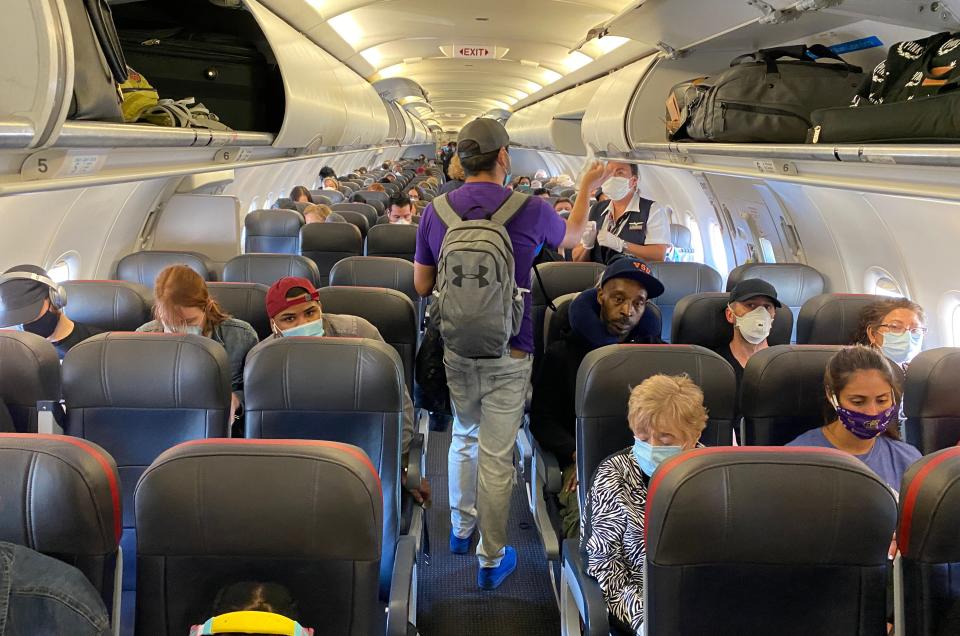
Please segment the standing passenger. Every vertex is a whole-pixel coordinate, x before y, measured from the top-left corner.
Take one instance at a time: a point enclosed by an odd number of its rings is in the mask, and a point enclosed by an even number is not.
[[[514,483],[513,449],[522,416],[530,378],[534,348],[530,294],[523,295],[523,318],[505,353],[495,358],[466,358],[451,351],[448,337],[444,360],[455,418],[452,442],[448,458],[452,528],[449,547],[453,553],[467,553],[475,529],[479,526],[481,536],[476,551],[479,561],[478,584],[481,589],[495,589],[517,568],[516,550],[506,544],[511,491]],[[446,255],[440,251],[448,228],[436,211],[436,205],[449,205],[446,214],[465,220],[489,219],[514,196],[502,185],[510,172],[509,137],[501,123],[491,119],[477,119],[467,124],[459,134],[457,151],[467,178],[465,184],[451,194],[438,197],[426,208],[418,230],[414,273],[416,289],[422,297],[432,294],[437,277],[437,267]],[[559,217],[545,200],[529,197],[505,224],[513,252],[515,284],[519,290],[530,290],[530,271],[537,251],[544,245],[552,248],[574,246],[582,235],[586,214],[586,199],[576,205],[568,222]],[[459,265],[442,275],[454,288],[462,290],[474,284],[478,291],[489,284],[486,268],[471,273]],[[440,315],[440,327],[468,333],[477,323],[450,325],[444,315]],[[603,172],[597,164],[584,179],[587,186]],[[496,279],[498,288],[510,287],[511,281]]]

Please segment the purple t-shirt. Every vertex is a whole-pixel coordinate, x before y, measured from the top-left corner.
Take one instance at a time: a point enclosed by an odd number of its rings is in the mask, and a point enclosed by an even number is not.
[[[531,289],[531,269],[535,258],[543,244],[555,249],[560,246],[566,233],[566,223],[545,199],[531,196],[528,201],[505,227],[513,243],[517,285],[524,289]],[[472,220],[487,218],[503,204],[511,193],[509,189],[490,182],[470,182],[447,194],[449,204],[463,219]],[[422,265],[436,267],[446,229],[430,204],[424,211],[418,228],[415,261]],[[531,293],[524,294],[525,308],[520,333],[510,341],[511,347],[530,353],[534,352]]]
[[[854,455],[875,472],[883,481],[895,491],[899,491],[903,475],[909,466],[921,458],[921,453],[914,447],[904,442],[891,439],[885,435],[878,436],[875,443],[870,451],[863,455]],[[836,448],[825,436],[822,428],[816,428],[802,434],[786,446],[801,446],[831,448]]]

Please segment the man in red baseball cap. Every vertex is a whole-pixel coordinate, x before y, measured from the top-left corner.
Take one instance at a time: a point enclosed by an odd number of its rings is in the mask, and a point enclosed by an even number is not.
[[[272,335],[269,339],[294,336],[333,337],[361,337],[385,342],[377,328],[364,318],[351,315],[323,313],[318,291],[310,281],[301,277],[286,277],[277,281],[269,288],[266,298],[266,309],[271,322]],[[402,453],[405,461],[414,433],[414,415],[413,406],[408,390],[404,389],[404,412],[402,438]],[[410,490],[411,494],[418,503],[430,502],[430,486],[426,479],[422,477],[420,490]]]

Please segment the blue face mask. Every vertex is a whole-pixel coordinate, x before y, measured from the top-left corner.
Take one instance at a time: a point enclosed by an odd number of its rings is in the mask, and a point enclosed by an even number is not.
[[[299,336],[322,337],[324,334],[323,320],[321,319],[307,323],[285,330],[281,331],[281,335],[285,337]]]
[[[678,454],[683,450],[681,446],[654,446],[636,437],[635,442],[632,449],[632,453],[644,474],[651,477],[656,469],[662,462],[671,457]]]
[[[887,333],[883,334],[883,343],[881,350],[884,355],[898,364],[903,364],[908,363],[921,351],[923,342],[923,335],[921,334],[916,336],[907,331],[901,334]]]

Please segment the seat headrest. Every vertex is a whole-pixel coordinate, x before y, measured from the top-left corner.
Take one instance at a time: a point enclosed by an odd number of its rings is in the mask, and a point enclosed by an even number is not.
[[[368,252],[372,255],[376,253],[414,252],[416,244],[417,225],[381,224],[370,228],[367,239],[368,243]]]
[[[304,559],[380,560],[383,510],[381,486],[377,472],[364,452],[355,446],[335,442],[304,440],[234,440],[213,439],[185,442],[162,453],[142,475],[135,492],[138,556],[210,555]]]
[[[59,400],[61,381],[59,356],[51,343],[38,335],[27,332],[8,330],[0,330],[0,397],[8,407],[18,406],[36,409],[37,400]]]
[[[670,224],[671,236],[671,244],[678,249],[690,250],[692,246],[692,235],[690,229],[683,225],[677,224]]]
[[[204,255],[192,252],[156,250],[133,253],[121,259],[117,266],[117,278],[121,280],[138,283],[152,290],[157,276],[162,270],[171,265],[181,264],[190,267],[206,280],[213,280],[213,266]]]
[[[132,331],[150,320],[151,290],[140,284],[123,281],[75,280],[62,283],[67,292],[69,317],[74,321],[95,326],[105,331]]]
[[[239,283],[219,282],[217,283],[208,283],[208,289],[211,295],[225,312],[236,318],[243,320],[250,324],[257,333],[260,339],[264,339],[272,333],[269,317],[266,310],[266,296],[269,288],[265,285],[254,283]]]
[[[372,219],[376,220],[377,212],[374,206],[365,203],[357,202],[344,202],[342,203],[334,204],[331,208],[334,212],[349,211],[354,211],[363,213],[367,217],[368,222]]]
[[[4,511],[0,518],[0,540],[23,545],[43,553],[76,556],[103,556],[115,553],[120,540],[122,515],[119,479],[116,463],[110,455],[94,443],[70,436],[33,434],[0,434],[0,502]]]
[[[295,209],[254,210],[245,216],[244,221],[247,237],[261,236],[276,237],[293,237],[297,236],[303,223],[302,217]]]
[[[366,235],[369,228],[369,222],[366,215],[358,211],[345,210],[341,210],[336,213],[341,215],[346,222],[355,226],[360,230],[362,235]]]
[[[318,289],[322,310],[327,313],[353,315],[367,320],[376,327],[385,341],[392,343],[404,343],[416,345],[418,338],[419,326],[417,309],[407,295],[394,289],[371,287],[330,287]]]
[[[703,390],[705,403],[711,419],[731,420],[734,416],[736,379],[728,363],[715,353],[698,346],[682,345],[628,345],[605,346],[588,353],[578,371],[576,393],[576,417],[622,417],[626,427],[626,404],[631,389],[655,374],[679,375],[685,373]]]
[[[960,417],[960,393],[957,389],[957,379],[960,375],[960,348],[944,347],[921,352],[911,362],[907,370],[904,392],[904,412],[907,417]]]
[[[414,286],[413,275],[414,269],[412,263],[404,259],[389,257],[363,256],[351,256],[340,261],[333,266],[330,273],[330,286],[341,286],[378,287],[400,291],[408,296],[412,300],[420,301]]]
[[[304,225],[301,229],[301,252],[343,252],[357,254],[362,254],[363,238],[360,229],[350,223],[311,223]]]
[[[316,285],[320,285],[320,274],[315,263],[309,259],[299,255],[287,254],[244,254],[233,258],[225,264],[223,278],[225,282],[246,282],[257,283],[269,286],[281,278],[289,276],[298,276],[308,279]],[[310,224],[303,227],[307,227],[326,224]]]
[[[296,203],[292,199],[285,197],[277,199],[273,207],[274,209],[297,210]]]
[[[676,306],[671,327],[671,342],[681,344],[694,344],[710,349],[717,349],[732,341],[734,327],[726,319],[724,310],[729,303],[729,294],[725,292],[691,294],[680,299]],[[776,311],[771,333],[767,340],[770,346],[790,343],[793,326],[793,312],[785,305]]]
[[[823,293],[825,282],[822,274],[812,267],[803,264],[793,263],[749,263],[737,267],[729,273],[726,291],[732,290],[735,285],[742,280],[749,279],[761,279],[769,283],[776,289],[779,301],[783,304],[792,307],[800,307],[808,300]]]
[[[858,459],[835,449],[760,447],[694,449],[665,461],[655,472],[647,491],[646,543],[647,559],[658,566],[674,566],[728,563],[783,565],[816,563],[822,565],[880,565],[886,562],[886,550],[897,522],[896,498],[884,482]]]
[[[326,198],[333,204],[341,203],[344,199],[343,194],[338,190],[323,189],[311,191],[313,197],[321,196]]]
[[[596,286],[605,268],[602,264],[590,262],[585,263],[575,262],[545,262],[536,266],[537,271],[531,274],[533,305],[546,305],[549,301],[571,293],[578,293]],[[537,277],[538,271],[543,283],[542,287]]]
[[[925,456],[913,464],[904,475],[900,495],[900,517],[897,535],[899,549],[905,558],[926,563],[960,563],[960,542],[956,541],[957,529],[960,525],[960,447],[951,447]]]
[[[371,412],[396,413],[402,411],[404,384],[403,367],[397,352],[385,342],[356,338],[283,337],[262,342],[248,354],[244,372],[246,409],[250,411],[277,410],[324,411],[352,411],[360,409]]]
[[[690,262],[654,262],[650,264],[651,273],[664,285],[664,293],[660,296],[650,300],[656,304],[665,305],[676,304],[682,298],[692,294],[714,292],[720,292],[722,288],[722,277],[717,271],[705,264]]]
[[[151,333],[114,333],[97,334],[73,347],[64,358],[62,366],[63,392],[70,408],[110,407],[131,408],[210,409],[227,409],[230,403],[231,372],[226,352],[220,344],[207,337],[195,335]]]
[[[862,311],[865,307],[875,302],[886,299],[882,296],[862,294],[822,294],[806,301],[801,308],[797,321],[797,343],[802,344],[827,344],[846,345],[853,344]]]
[[[826,345],[778,345],[759,351],[751,357],[745,369],[741,387],[741,412],[747,421],[744,444],[781,445],[788,443],[805,431],[823,424],[824,411],[826,400],[824,385],[824,375],[827,363],[843,347]],[[769,430],[758,431],[750,422],[761,418],[776,420],[790,419],[795,424],[774,421]]]

